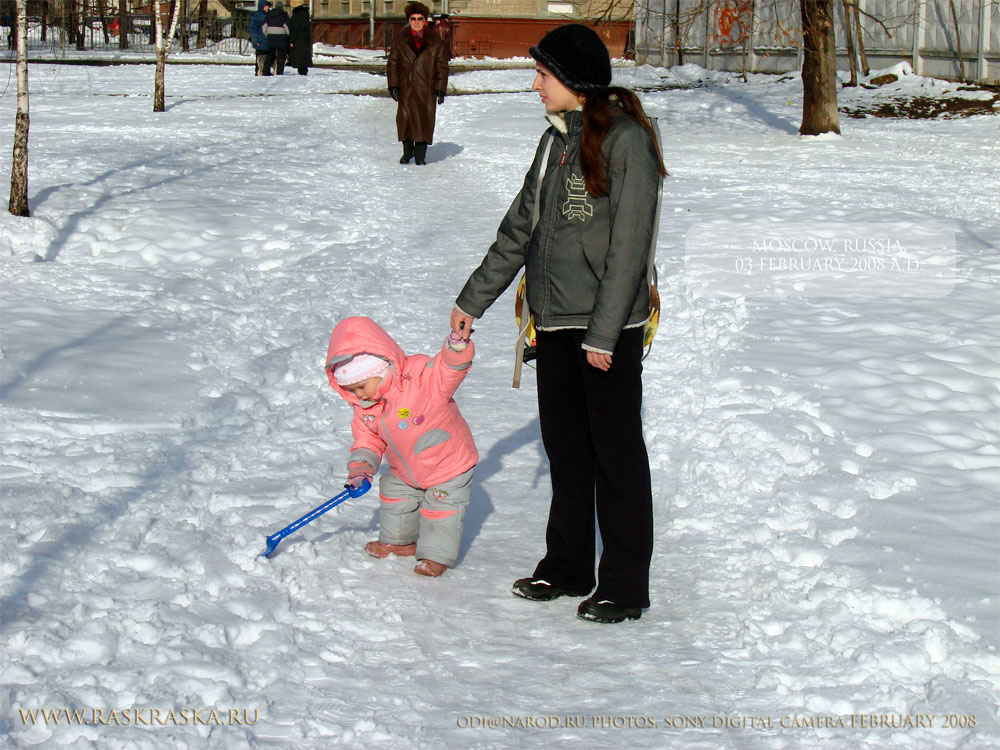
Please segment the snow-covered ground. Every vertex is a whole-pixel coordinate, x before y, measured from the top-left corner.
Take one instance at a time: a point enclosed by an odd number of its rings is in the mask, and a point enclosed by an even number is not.
[[[407,559],[374,560],[362,548],[378,532],[375,493],[345,503],[283,542],[271,561],[258,560],[266,537],[340,490],[350,411],[326,385],[322,367],[329,330],[344,315],[375,317],[409,351],[433,352],[445,335],[452,300],[488,245],[521,180],[544,122],[526,70],[454,75],[455,91],[513,91],[447,98],[426,167],[399,166],[391,100],[341,93],[385,88],[369,73],[315,70],[307,77],[253,78],[247,67],[183,66],[167,70],[168,112],[151,113],[151,67],[31,66],[30,219],[0,216],[2,451],[0,730],[5,748],[609,748],[915,750],[1000,747],[998,424],[998,119],[842,120],[843,137],[797,138],[801,86],[794,76],[726,80],[692,70],[619,69],[626,84],[669,77],[707,85],[642,95],[649,111],[660,118],[667,168],[658,256],[663,316],[645,374],[645,421],[654,479],[656,533],[651,606],[638,622],[603,627],[575,618],[576,600],[533,603],[510,596],[510,582],[530,573],[542,550],[549,489],[530,373],[520,391],[510,389],[514,326],[509,293],[477,325],[478,360],[457,396],[482,455],[459,564],[438,580],[416,576]],[[883,268],[893,292],[851,296],[851,272],[826,267],[742,296],[712,290],[712,271],[687,244],[693,229],[728,227],[728,240],[768,225],[847,230],[862,238],[887,229],[907,242],[929,225],[946,232],[948,247],[922,254],[948,288]],[[13,83],[0,98],[0,118],[13,124]]]

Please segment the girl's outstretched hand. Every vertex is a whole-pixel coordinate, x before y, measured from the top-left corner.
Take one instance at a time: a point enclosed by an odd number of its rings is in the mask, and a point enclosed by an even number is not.
[[[456,308],[451,312],[451,327],[453,332],[465,338],[471,335],[473,319]]]

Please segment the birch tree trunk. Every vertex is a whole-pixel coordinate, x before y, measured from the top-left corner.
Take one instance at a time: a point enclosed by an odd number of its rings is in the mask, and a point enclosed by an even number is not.
[[[165,65],[177,26],[179,15],[179,4],[177,0],[173,0],[170,6],[170,20],[169,31],[164,34],[162,18],[162,7],[157,1],[154,13],[156,33],[156,60],[154,82],[154,99],[153,112],[165,112]]]
[[[800,0],[800,6],[804,54],[802,71],[803,91],[803,114],[799,134],[804,135],[817,135],[829,132],[840,133],[837,103],[837,86],[833,5],[832,0]]]
[[[26,0],[16,0],[16,11],[17,61],[16,65],[17,87],[17,110],[15,123],[9,204],[9,212],[14,215],[29,217],[28,194],[28,153],[29,107],[27,62],[27,25]]]

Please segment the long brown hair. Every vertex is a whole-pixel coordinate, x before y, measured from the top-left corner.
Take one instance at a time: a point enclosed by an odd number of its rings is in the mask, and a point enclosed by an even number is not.
[[[659,175],[664,178],[668,174],[663,162],[657,136],[652,127],[637,96],[630,90],[618,87],[606,87],[586,94],[583,109],[583,128],[580,155],[584,181],[588,192],[595,197],[608,195],[609,186],[601,145],[610,128],[615,117],[624,115],[634,120],[647,131],[656,147]]]

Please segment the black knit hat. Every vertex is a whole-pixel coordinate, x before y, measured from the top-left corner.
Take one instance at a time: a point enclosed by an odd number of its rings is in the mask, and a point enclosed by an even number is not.
[[[608,86],[611,81],[610,57],[607,49],[596,32],[586,26],[578,24],[568,24],[556,28],[546,34],[538,44],[530,48],[529,53],[538,62],[553,73],[561,82],[574,91],[585,92]]]

